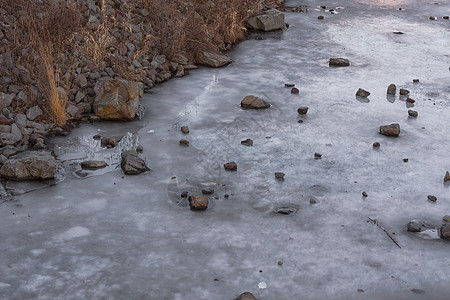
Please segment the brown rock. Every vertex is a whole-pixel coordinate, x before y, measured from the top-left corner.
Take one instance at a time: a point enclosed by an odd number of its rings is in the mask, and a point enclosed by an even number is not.
[[[350,65],[350,63],[348,59],[342,58],[330,58],[329,62],[329,66],[338,67],[345,67]]]
[[[308,107],[299,107],[297,111],[298,111],[298,114],[303,115],[307,114],[308,110]]]
[[[108,166],[108,165],[106,162],[102,161],[85,161],[81,163],[81,166],[83,170],[95,170],[104,168]]]
[[[380,143],[379,142],[375,142],[374,144],[373,142],[373,148],[380,148]]]
[[[436,202],[437,201],[437,197],[436,197],[432,195],[428,195],[427,197],[429,201]]]
[[[188,126],[182,126],[181,128],[181,132],[184,134],[189,134],[190,131],[189,130]]]
[[[410,90],[404,89],[400,89],[400,95],[409,95],[410,92],[408,91]]]
[[[441,237],[442,239],[449,240],[450,242],[450,223],[443,223],[440,229]]]
[[[411,104],[415,103],[415,100],[411,98],[408,97],[406,101],[407,103],[411,103]]]
[[[450,175],[449,171],[446,171],[446,173],[444,177],[444,182],[446,182],[450,181]]]
[[[247,146],[253,146],[253,140],[251,139],[247,139],[242,141],[241,140],[241,144]]]
[[[400,132],[400,125],[396,123],[395,123],[388,125],[380,126],[380,130],[379,133],[386,136],[397,137],[399,136]]]
[[[206,196],[202,196],[196,195],[198,196],[190,196],[188,199],[190,207],[191,210],[198,211],[206,210],[209,202],[207,197]]]
[[[227,56],[219,53],[215,53],[203,51],[201,51],[198,55],[196,61],[199,64],[211,67],[217,68],[231,63],[233,61]]]
[[[364,191],[363,193],[362,191],[362,196],[364,197],[368,197],[368,194]]]
[[[298,89],[294,87],[294,88],[291,89],[291,94],[299,94],[299,90]]]
[[[52,179],[55,177],[57,169],[57,164],[55,158],[46,152],[29,151],[31,152],[26,152],[15,157],[8,159],[1,168],[0,171],[1,176],[6,179],[17,180],[47,180]]]
[[[237,166],[236,162],[231,162],[224,164],[224,166],[225,170],[230,171],[237,171]]]
[[[184,139],[181,139],[179,142],[179,144],[185,146],[189,146],[189,141]]]
[[[322,158],[322,154],[316,152],[314,155],[314,157],[317,161],[317,159],[321,159]]]
[[[365,98],[369,96],[370,94],[371,93],[361,88],[360,87],[356,93],[356,96]]]
[[[251,109],[263,109],[271,107],[269,106],[271,105],[267,102],[255,96],[251,95],[247,96],[241,101],[241,106],[242,108]]]
[[[257,299],[252,293],[248,292],[245,292],[243,293],[236,298],[235,300],[257,300]]]
[[[295,84],[291,84],[287,83],[286,82],[285,87],[290,88],[295,87]]]

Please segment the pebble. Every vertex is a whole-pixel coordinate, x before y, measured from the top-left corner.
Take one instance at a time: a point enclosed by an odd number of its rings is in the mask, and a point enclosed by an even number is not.
[[[298,123],[303,123],[304,121],[300,119],[299,121],[298,119]]]
[[[316,159],[317,160],[322,158],[322,154],[316,152],[315,154],[314,152],[314,159]]]
[[[182,192],[180,196],[183,198],[184,198],[188,197],[188,193],[189,192],[186,191]]]
[[[228,171],[237,171],[237,166],[236,162],[230,162],[225,164],[224,165],[224,169]]]
[[[137,152],[143,152],[144,149],[142,145],[138,145],[136,149]]]
[[[413,79],[413,83],[419,83],[420,82],[419,79]]]
[[[408,110],[408,115],[412,117],[416,117],[414,118],[418,117],[418,112],[413,110]]]
[[[243,293],[236,298],[236,300],[257,300],[257,299],[252,293],[248,292],[245,292]]]
[[[345,67],[350,66],[350,63],[348,59],[344,58],[330,58],[329,61],[329,66],[338,67]]]
[[[242,141],[241,140],[241,144],[247,146],[253,146],[253,140],[251,139],[247,139]]]
[[[421,232],[421,227],[419,223],[415,221],[410,221],[407,225],[407,231],[414,232]]]
[[[356,93],[356,96],[365,98],[369,96],[370,94],[370,92],[365,90],[361,88],[360,87]]]
[[[448,20],[449,20],[449,16],[444,16],[443,19]]]
[[[429,201],[436,202],[437,201],[437,197],[436,197],[432,195],[428,195],[427,197]]]
[[[299,107],[297,111],[298,111],[298,114],[303,115],[307,114],[308,110],[308,107]]]
[[[375,142],[374,144],[373,142],[373,148],[380,148],[380,143],[379,142]]]
[[[278,261],[278,265],[281,266],[283,265],[283,262],[282,261]]]
[[[379,133],[386,136],[394,137],[398,137],[400,133],[400,125],[396,123],[395,123],[388,125],[380,126],[380,130]]]
[[[181,139],[179,142],[179,144],[185,146],[189,146],[189,141],[184,139]]]
[[[408,97],[406,101],[407,103],[411,103],[411,104],[415,103],[415,100],[411,98]]]
[[[184,134],[189,134],[190,131],[189,130],[188,126],[182,126],[181,128],[181,132]]]
[[[437,17],[433,16],[431,16],[430,15],[429,20],[437,20]]]
[[[395,95],[396,93],[396,85],[394,84],[390,84],[387,89],[387,94],[390,95]]]
[[[294,87],[294,88],[291,89],[291,94],[299,94],[299,90],[298,89]]]
[[[284,181],[284,179],[285,173],[281,172],[275,172],[275,178],[280,181]]]
[[[446,173],[444,177],[444,182],[446,182],[450,181],[450,175],[449,171],[446,171]]]
[[[323,20],[324,18],[324,16],[323,15],[319,15],[318,18],[319,20]]]
[[[405,163],[409,161],[409,159],[408,158],[404,158],[403,161],[404,163],[405,161]]]
[[[364,191],[363,193],[362,191],[362,196],[364,197],[368,197],[368,194]]]
[[[200,211],[202,210],[206,210],[208,206],[208,198],[204,196],[200,196],[196,195],[198,196],[190,196],[188,199],[191,211],[192,210]]]
[[[409,95],[410,92],[408,91],[410,90],[404,89],[400,89],[400,95]]]
[[[295,87],[295,84],[287,83],[286,82],[285,87],[290,88]]]
[[[206,187],[202,189],[202,193],[205,194],[212,194],[214,193],[214,189],[209,187]]]

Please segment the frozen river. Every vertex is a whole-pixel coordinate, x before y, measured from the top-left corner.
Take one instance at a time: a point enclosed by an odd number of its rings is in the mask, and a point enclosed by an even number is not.
[[[54,139],[56,153],[65,159],[67,178],[58,185],[16,196],[0,205],[0,299],[159,299],[195,300],[206,299],[230,300],[248,290],[260,300],[309,299],[426,299],[450,297],[450,242],[440,239],[433,228],[421,234],[405,231],[409,220],[418,220],[438,229],[444,215],[450,215],[450,189],[442,183],[445,172],[450,169],[450,21],[441,17],[450,15],[450,0],[433,5],[430,1],[285,1],[290,6],[308,5],[309,13],[286,13],[286,22],[292,26],[281,34],[271,34],[242,42],[229,54],[235,62],[223,69],[196,69],[188,77],[172,80],[154,89],[141,100],[147,111],[143,120],[130,123],[96,123],[82,126],[65,138]],[[120,150],[138,144],[144,147],[143,157],[153,171],[137,176],[124,176],[117,166]],[[79,179],[74,174],[78,167],[76,158],[103,158],[112,165],[102,173]],[[204,186],[215,188],[205,212],[192,212],[180,193],[199,194]],[[242,110],[239,106],[241,99],[250,94],[262,97],[273,105],[269,109],[258,111]],[[119,138],[126,136],[116,149],[102,150],[92,136],[97,134]],[[402,134],[395,139],[378,134],[379,126],[399,122]],[[344,57],[350,59],[351,67],[329,68],[329,57]],[[398,88],[407,88],[415,102],[412,108],[398,94]],[[354,98],[358,87],[371,91],[368,101]],[[368,221],[368,217],[377,220],[402,248],[397,247],[381,229]],[[397,84],[397,97],[387,99],[386,90],[390,83]],[[236,160],[238,172],[225,172],[222,164]],[[298,212],[288,216],[276,213],[278,207],[289,207]],[[295,83],[301,94],[293,96],[284,83]],[[296,112],[299,106],[309,106],[308,114],[302,117]],[[254,139],[253,147],[242,146],[240,140]],[[275,179],[275,171],[287,174],[282,182]],[[190,140],[190,147],[178,146],[181,138]],[[418,110],[418,118],[408,117],[408,109]],[[319,4],[336,10],[337,15],[320,9]],[[191,132],[184,136],[179,129],[185,124]],[[437,196],[436,204],[426,199],[429,194]],[[314,152],[322,153],[322,160],[314,159]],[[381,144],[378,150],[372,148],[374,141]]]

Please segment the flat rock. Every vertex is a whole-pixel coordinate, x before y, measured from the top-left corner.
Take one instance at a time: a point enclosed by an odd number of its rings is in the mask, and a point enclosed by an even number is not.
[[[182,126],[181,128],[181,132],[184,134],[189,134],[190,131],[189,130],[188,126]]]
[[[338,67],[345,67],[350,66],[350,63],[348,59],[342,58],[330,58],[329,61],[329,66]]]
[[[81,163],[81,166],[83,170],[95,170],[104,168],[108,166],[108,165],[106,162],[102,161],[85,161]]]
[[[400,125],[396,123],[395,123],[388,125],[380,126],[380,130],[379,133],[386,136],[394,137],[398,137],[400,133]]]
[[[441,237],[442,239],[449,240],[450,242],[450,223],[443,223],[440,229]]]
[[[410,90],[404,89],[400,89],[400,95],[409,95],[410,92],[408,91]]]
[[[206,210],[209,202],[207,197],[206,196],[202,196],[196,195],[198,196],[190,196],[188,199],[191,211],[192,210],[199,211]]]
[[[250,29],[254,30],[265,31],[281,30],[284,28],[285,14],[275,9],[271,9],[263,13],[249,18],[245,22],[245,26]]]
[[[201,65],[203,65],[216,68],[224,66],[231,63],[232,59],[225,55],[224,54],[201,51],[197,56],[196,62]]]
[[[209,187],[206,187],[202,189],[202,194],[212,194],[214,193],[214,189]]]
[[[124,173],[128,175],[137,175],[145,172],[150,170],[146,165],[145,161],[141,158],[139,157],[137,152],[133,150],[130,150],[122,152],[121,157],[122,161],[121,162],[121,167]]]
[[[427,199],[432,202],[436,202],[437,201],[437,197],[436,197],[433,195],[429,195],[428,194]]]
[[[396,89],[397,89],[395,84],[390,84],[387,89],[387,94],[390,95],[395,95],[396,93]]]
[[[415,118],[418,117],[418,112],[413,110],[408,110],[408,115]]]
[[[410,221],[407,225],[407,231],[414,232],[421,232],[422,230],[421,226],[418,222],[414,221]]]
[[[253,95],[248,95],[250,96],[246,96],[241,102],[241,107],[247,109],[265,109],[270,107],[270,104],[267,102]]]
[[[26,113],[27,118],[32,121],[34,120],[42,114],[43,112],[38,105],[33,107],[29,108]]]
[[[190,144],[188,140],[182,139],[180,139],[179,144],[183,146],[189,146],[189,144]]]
[[[225,164],[224,165],[224,169],[228,171],[237,171],[237,166],[236,162],[230,162]]]
[[[57,169],[57,164],[55,158],[51,154],[47,152],[30,151],[18,155],[15,157],[11,158],[1,167],[0,172],[1,176],[6,179],[17,180],[45,180],[54,179]]]
[[[356,96],[365,98],[369,96],[370,94],[371,93],[361,88],[360,87],[356,93]]]

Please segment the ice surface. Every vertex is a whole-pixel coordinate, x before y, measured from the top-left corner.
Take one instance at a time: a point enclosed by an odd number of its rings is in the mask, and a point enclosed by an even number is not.
[[[450,56],[450,23],[440,17],[449,14],[449,0],[437,5],[416,1],[397,2],[406,10],[384,5],[385,1],[369,1],[370,5],[349,1],[318,3],[314,1],[287,1],[287,5],[344,6],[337,15],[326,14],[324,20],[317,20],[317,16],[325,13],[312,10],[307,14],[289,13],[286,19],[292,26],[278,38],[245,41],[230,53],[235,63],[221,69],[200,68],[185,78],[175,79],[156,88],[141,101],[147,111],[142,120],[130,123],[96,123],[78,128],[69,137],[54,140],[56,154],[85,153],[89,159],[104,158],[117,167],[120,149],[101,149],[91,136],[129,137],[126,148],[141,144],[152,171],[141,176],[124,176],[118,167],[88,178],[70,176],[58,185],[18,196],[0,205],[0,299],[233,299],[244,291],[250,291],[259,299],[430,299],[450,293],[450,242],[436,238],[436,231],[428,230],[420,235],[406,231],[406,224],[414,218],[438,228],[443,216],[450,213],[450,193],[443,181],[444,171],[449,170]],[[215,189],[206,212],[191,212],[181,192],[199,193],[205,184]],[[386,99],[386,89],[390,83],[409,89],[419,115],[417,119],[408,118],[408,108],[403,98]],[[250,93],[263,97],[273,105],[262,111],[241,110],[238,103]],[[402,134],[397,139],[378,135],[379,125],[400,123]],[[329,57],[346,57],[352,65],[346,68],[328,68]],[[367,103],[358,102],[354,94],[360,87],[372,92]],[[398,248],[379,227],[367,221],[369,216],[377,220],[403,248]],[[278,207],[298,207],[297,212],[288,216],[274,212]],[[291,95],[283,84],[293,82],[300,89],[300,95]],[[224,172],[223,163],[237,161],[238,172]],[[308,115],[301,117],[297,114],[298,106],[309,106]],[[77,171],[77,160],[64,163],[69,171]],[[239,142],[248,138],[254,139],[254,147],[245,147]],[[274,176],[275,171],[285,173],[285,180],[279,183]],[[190,147],[179,147],[181,137],[190,140]],[[184,125],[190,126],[190,135],[183,135],[179,129]],[[430,193],[439,198],[435,204],[426,199]],[[425,295],[414,294],[411,289],[425,290]],[[322,153],[322,160],[314,160],[314,152]],[[430,15],[440,16],[439,21],[428,21]],[[315,197],[320,203],[311,206],[310,198]],[[378,141],[382,146],[374,151],[372,144]],[[264,290],[257,287],[262,281],[268,285]],[[394,35],[392,31],[403,31],[404,35]],[[411,83],[414,78],[420,78],[420,84]]]

